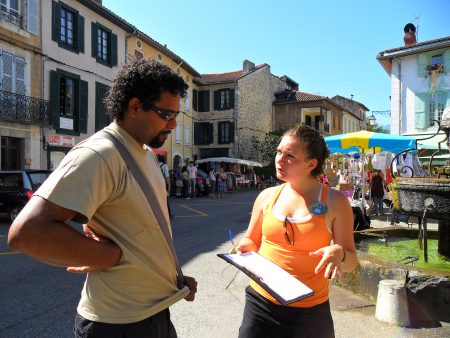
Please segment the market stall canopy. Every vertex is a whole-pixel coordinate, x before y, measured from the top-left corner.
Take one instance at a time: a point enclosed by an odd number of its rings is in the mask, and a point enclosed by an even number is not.
[[[151,148],[152,152],[157,155],[165,155],[163,156],[167,155],[167,151],[154,148]]]
[[[197,159],[196,164],[204,163],[209,162],[218,162],[235,163],[242,164],[254,167],[262,167],[262,164],[258,162],[247,160],[234,158],[224,157],[215,157],[213,158],[209,158],[198,160]]]
[[[345,153],[352,151],[357,151],[361,150],[365,152],[376,151],[389,151],[393,153],[398,153],[408,149],[416,148],[416,141],[414,137],[410,136],[405,136],[372,132],[368,131],[360,131],[356,132],[325,137],[325,141],[331,152],[334,153],[338,152]]]

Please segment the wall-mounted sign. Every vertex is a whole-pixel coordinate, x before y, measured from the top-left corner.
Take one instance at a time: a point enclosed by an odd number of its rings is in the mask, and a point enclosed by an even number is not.
[[[54,134],[52,135],[48,135],[48,141],[49,145],[55,146],[72,147],[75,145],[75,137],[73,136],[59,135]]]
[[[68,118],[60,117],[60,128],[63,129],[69,130],[73,130],[73,119]]]

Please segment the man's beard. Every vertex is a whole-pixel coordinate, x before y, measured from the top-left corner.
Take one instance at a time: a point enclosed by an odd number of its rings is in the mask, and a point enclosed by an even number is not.
[[[148,145],[153,148],[159,148],[165,143],[165,139],[163,139],[162,140],[161,135],[170,134],[170,131],[163,131],[159,133]]]

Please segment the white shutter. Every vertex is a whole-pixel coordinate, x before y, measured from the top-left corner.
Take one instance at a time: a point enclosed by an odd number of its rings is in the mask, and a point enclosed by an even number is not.
[[[190,145],[190,133],[189,126],[185,126],[185,145],[188,146]]]
[[[176,143],[179,144],[181,143],[181,127],[180,123],[177,123],[176,130]]]
[[[38,0],[28,0],[27,3],[27,31],[32,34],[37,35],[38,35]]]
[[[23,95],[25,95],[25,59],[19,57],[15,57],[15,93]]]
[[[2,55],[2,90],[5,91],[12,92],[13,90],[13,55],[3,52]]]

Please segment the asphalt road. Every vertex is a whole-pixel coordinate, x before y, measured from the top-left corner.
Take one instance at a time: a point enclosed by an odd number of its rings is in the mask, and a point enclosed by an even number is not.
[[[184,273],[195,277],[199,283],[197,296],[194,302],[181,301],[171,307],[172,318],[180,338],[237,338],[245,300],[244,291],[249,279],[244,275],[215,255],[229,251],[231,247],[228,233],[230,229],[238,241],[247,227],[253,202],[259,192],[253,191],[244,191],[238,193],[228,194],[223,198],[171,199],[171,206],[176,217],[173,221],[175,244]],[[69,274],[62,268],[49,267],[21,254],[11,253],[6,246],[6,236],[9,226],[7,219],[0,219],[0,314],[0,338],[57,338],[72,337],[72,324],[84,279],[82,275]],[[330,301],[335,325],[336,337],[362,337],[366,338],[393,337],[450,337],[450,323],[443,323],[442,327],[426,329],[408,329],[382,323],[374,319],[375,306],[362,298],[333,285],[330,290]]]
[[[5,243],[10,221],[5,217],[0,215],[0,269],[1,273],[0,284],[0,338],[49,338],[72,337],[72,325],[85,276],[67,273],[63,268],[50,267],[22,254],[11,252]],[[185,267],[187,275],[191,265],[206,264],[205,271],[209,270],[208,265],[225,267],[214,254],[218,247],[225,245],[227,250],[230,248],[228,230],[239,235],[247,226],[252,205],[256,192],[230,194],[223,198],[217,199],[203,197],[190,200],[180,199],[172,199],[171,205],[176,216],[173,222],[175,244],[181,264]],[[195,276],[199,281],[199,288],[204,292],[205,278],[220,279],[212,267],[210,276]]]

